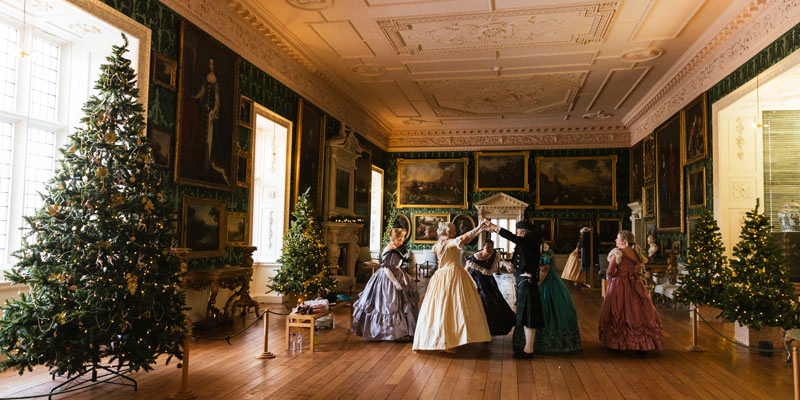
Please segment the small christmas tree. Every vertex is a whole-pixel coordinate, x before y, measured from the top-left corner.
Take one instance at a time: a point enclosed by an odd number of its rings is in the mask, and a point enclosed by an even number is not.
[[[740,236],[740,242],[734,247],[733,254],[725,279],[725,291],[719,302],[722,309],[722,317],[731,322],[737,321],[742,325],[758,330],[764,326],[780,327],[787,329],[797,326],[798,318],[798,309],[779,246],[775,239],[770,236],[770,224],[766,216],[758,213],[758,200],[755,209],[747,212]]]
[[[309,203],[309,189],[298,198],[293,215],[291,226],[284,239],[284,245],[282,254],[278,261],[281,265],[269,288],[274,291],[280,292],[286,295],[296,295],[301,299],[312,298],[330,291],[336,286],[328,261],[327,247],[324,242],[323,233],[319,221],[314,212],[313,208]]]
[[[725,274],[727,260],[724,254],[725,250],[719,228],[715,219],[710,211],[706,211],[699,218],[695,229],[691,234],[691,241],[688,245],[686,268],[686,274],[680,276],[680,287],[675,294],[677,301],[699,305],[717,306],[724,289],[723,278]]]
[[[5,303],[0,321],[0,351],[9,358],[0,364],[1,369],[17,368],[21,374],[36,365],[45,365],[56,373],[71,376],[87,372],[103,361],[137,370],[149,369],[159,355],[181,356],[180,342],[184,329],[184,296],[179,285],[182,271],[180,261],[170,255],[169,212],[162,188],[165,173],[152,167],[151,147],[145,135],[142,107],[137,101],[136,74],[123,54],[127,52],[127,38],[123,47],[114,46],[95,88],[99,92],[90,98],[83,108],[82,126],[72,134],[55,177],[49,182],[41,209],[26,219],[29,230],[17,255],[19,261],[8,277],[13,283],[28,285],[31,293]]]

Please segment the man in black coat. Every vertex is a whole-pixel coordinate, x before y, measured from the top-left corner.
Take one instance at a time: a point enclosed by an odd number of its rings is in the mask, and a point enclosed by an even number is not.
[[[544,323],[543,318],[541,300],[538,288],[539,278],[539,268],[541,240],[533,225],[527,221],[521,221],[516,224],[516,235],[505,229],[494,224],[490,224],[490,230],[516,244],[512,260],[517,287],[516,324],[512,340],[512,346],[515,358],[531,358],[533,353],[534,329],[542,327]]]

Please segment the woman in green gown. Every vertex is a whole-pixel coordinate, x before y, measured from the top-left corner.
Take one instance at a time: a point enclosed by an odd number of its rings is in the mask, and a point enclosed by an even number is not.
[[[545,242],[542,246],[540,262],[540,277],[544,277],[539,287],[544,321],[544,326],[536,330],[534,345],[534,353],[541,354],[571,354],[581,351],[581,342],[575,306],[569,292],[554,267],[553,252]]]

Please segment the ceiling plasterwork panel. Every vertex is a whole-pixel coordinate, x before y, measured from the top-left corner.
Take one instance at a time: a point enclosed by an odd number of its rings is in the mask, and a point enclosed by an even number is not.
[[[575,72],[571,73],[559,73],[491,79],[451,79],[418,81],[418,84],[437,115],[441,117],[526,115],[551,112],[565,112],[569,110],[585,77],[586,72]]]
[[[378,24],[397,54],[415,54],[472,50],[535,47],[550,47],[570,45],[583,45],[602,41],[617,5],[616,1],[584,5],[539,8],[481,13],[457,14],[384,19],[378,20]]]
[[[288,4],[299,9],[306,10],[321,10],[329,8],[333,6],[334,0],[285,0]]]

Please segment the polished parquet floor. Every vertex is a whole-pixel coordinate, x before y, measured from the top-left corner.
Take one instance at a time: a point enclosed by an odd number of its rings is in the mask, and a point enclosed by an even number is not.
[[[202,399],[567,399],[792,399],[792,368],[780,356],[766,357],[738,349],[718,337],[707,327],[700,326],[700,344],[709,350],[704,353],[687,352],[691,337],[689,313],[658,307],[663,320],[666,350],[641,357],[632,354],[611,352],[600,346],[597,337],[597,322],[601,300],[599,290],[571,289],[579,313],[584,351],[574,356],[538,356],[529,361],[512,359],[510,337],[497,337],[489,344],[468,345],[451,354],[432,352],[414,353],[410,343],[389,342],[367,343],[349,333],[347,309],[339,310],[335,329],[321,331],[317,352],[287,353],[284,340],[284,316],[271,315],[270,350],[278,357],[270,360],[254,359],[261,351],[263,330],[260,323],[228,344],[223,341],[198,341],[193,343],[190,355],[190,388]],[[78,399],[164,399],[179,389],[180,371],[174,362],[167,365],[160,364],[152,371],[133,374],[139,385],[138,391],[116,385],[102,385],[59,398]],[[21,396],[47,392],[59,379],[52,381],[46,370],[40,368],[20,376],[13,372],[0,373],[0,397]],[[239,321],[237,326],[203,335],[223,336],[240,328],[244,322]],[[714,325],[732,337],[732,326]]]

